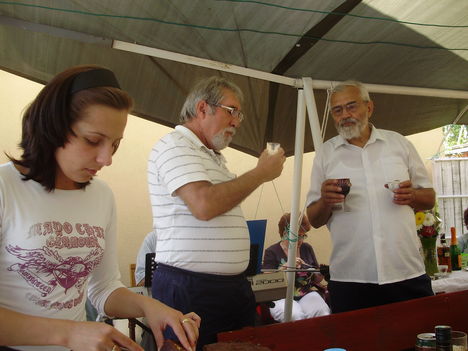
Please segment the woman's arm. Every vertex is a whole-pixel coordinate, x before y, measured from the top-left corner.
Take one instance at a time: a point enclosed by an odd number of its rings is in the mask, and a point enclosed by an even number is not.
[[[104,323],[90,322],[79,322],[67,320],[39,317],[23,314],[0,307],[0,345],[12,346],[23,345],[33,345],[37,346],[44,345],[53,345],[66,347],[76,351],[103,350],[110,350],[116,344],[133,351],[144,351],[141,347],[116,329]]]
[[[90,300],[100,313],[104,313],[108,316],[126,318],[145,317],[154,334],[158,345],[162,345],[164,340],[162,333],[167,326],[171,326],[182,344],[187,350],[191,350],[198,338],[198,330],[200,323],[200,319],[194,312],[184,315],[180,312],[171,308],[152,298],[134,293],[124,287],[120,280],[117,258],[116,212],[115,203],[112,193],[109,189],[109,221],[105,231],[105,249],[101,262],[92,272],[88,286]]]

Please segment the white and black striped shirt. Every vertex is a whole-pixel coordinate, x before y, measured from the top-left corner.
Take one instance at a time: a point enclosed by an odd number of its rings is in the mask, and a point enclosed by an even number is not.
[[[182,126],[177,126],[175,130],[165,136],[157,142],[151,151],[148,164],[148,178],[153,217],[153,227],[157,230],[158,236],[157,242],[156,261],[192,271],[214,274],[231,275],[242,273],[247,267],[249,259],[250,240],[245,218],[239,205],[227,212],[208,221],[197,220],[182,199],[174,195],[175,190],[188,183],[199,181],[206,181],[216,184],[229,181],[236,177],[225,167],[225,160],[223,156],[206,147],[193,132]]]

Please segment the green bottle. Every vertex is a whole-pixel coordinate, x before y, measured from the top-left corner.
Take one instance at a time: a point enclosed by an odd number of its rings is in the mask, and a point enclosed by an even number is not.
[[[456,231],[455,227],[451,227],[451,239],[450,252],[452,268],[453,271],[460,270],[461,270],[461,252],[458,246],[457,241]]]

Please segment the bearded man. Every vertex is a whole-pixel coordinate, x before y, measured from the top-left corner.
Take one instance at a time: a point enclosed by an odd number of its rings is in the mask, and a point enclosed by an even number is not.
[[[347,81],[333,88],[330,101],[330,110],[339,135],[325,142],[315,157],[311,177],[311,184],[307,199],[307,214],[312,225],[316,228],[326,224],[331,234],[333,247],[330,263],[331,280],[328,285],[332,312],[336,313],[433,295],[430,278],[426,275],[424,265],[420,254],[413,209],[423,210],[433,208],[435,201],[435,194],[422,161],[412,144],[403,136],[395,132],[378,129],[368,122],[375,107],[365,87],[360,82]],[[345,210],[335,211],[336,205],[346,199],[338,182],[339,178],[349,178],[352,185],[346,200]],[[396,184],[396,189],[385,185]]]
[[[182,108],[180,125],[156,143],[151,152],[148,165],[148,182],[153,215],[153,226],[157,233],[156,257],[157,267],[153,276],[152,296],[170,306],[176,306],[182,311],[195,311],[202,319],[197,350],[201,350],[204,344],[216,342],[217,333],[241,328],[245,326],[253,326],[255,317],[255,301],[251,286],[244,274],[249,262],[250,242],[247,225],[239,204],[262,183],[272,180],[281,174],[285,160],[284,151],[281,147],[276,154],[270,154],[265,150],[260,156],[255,168],[238,177],[228,171],[225,165],[225,160],[219,151],[228,146],[244,118],[241,106],[244,95],[234,83],[219,77],[211,77],[198,83],[189,94]],[[165,337],[174,338],[170,330]]]

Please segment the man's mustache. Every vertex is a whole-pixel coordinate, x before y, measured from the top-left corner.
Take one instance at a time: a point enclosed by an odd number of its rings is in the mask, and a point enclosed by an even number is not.
[[[236,128],[234,127],[229,127],[225,128],[223,132],[226,133],[224,132],[229,132],[233,135],[231,136],[234,137],[236,133]]]
[[[349,118],[344,119],[339,122],[339,126],[342,127],[343,127],[344,124],[349,123],[354,123],[354,124],[358,123],[357,119],[351,117],[347,117]]]

